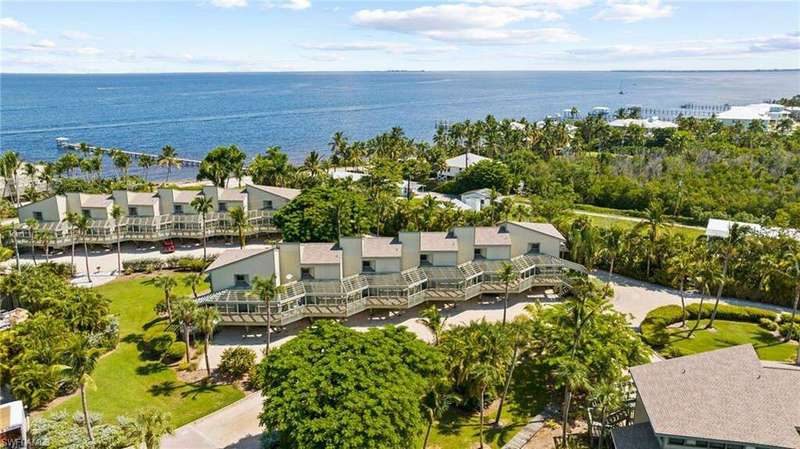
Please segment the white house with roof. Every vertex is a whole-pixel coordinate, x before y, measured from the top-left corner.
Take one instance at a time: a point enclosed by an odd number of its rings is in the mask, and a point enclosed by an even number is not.
[[[497,272],[504,263],[511,263],[519,276],[509,287],[514,294],[536,287],[561,288],[567,284],[566,270],[586,271],[580,266],[559,258],[565,239],[551,224],[509,221],[493,227],[458,227],[446,232],[402,232],[396,236],[381,236],[342,237],[339,242],[281,243],[275,249],[247,250],[233,250],[225,253],[206,270],[212,285],[212,293],[198,299],[201,304],[216,307],[222,315],[222,323],[229,325],[264,325],[265,306],[246,292],[253,277],[275,275],[286,290],[271,306],[276,325],[281,326],[304,318],[325,317],[345,318],[369,309],[406,309],[427,301],[464,301],[485,293],[504,293],[505,285],[497,278]]]
[[[614,429],[611,435],[616,449],[673,449],[696,448],[721,449],[800,449],[800,367],[760,361],[753,347],[748,344],[632,367],[630,373],[637,391],[633,425]]]
[[[728,238],[731,228],[735,225],[746,229],[754,235],[776,238],[782,236],[793,238],[800,241],[800,230],[791,228],[768,227],[753,223],[743,222],[737,222],[729,220],[710,218],[707,224],[706,231],[706,236],[710,238]]]
[[[15,401],[0,405],[0,447],[17,448],[28,448],[27,431],[27,421],[24,406],[21,401]]]
[[[460,195],[460,201],[468,206],[471,210],[479,211],[492,204],[492,200],[491,189],[487,188],[477,189],[465,192]],[[497,195],[496,201],[502,200],[503,196]]]
[[[271,211],[280,209],[300,194],[302,190],[289,188],[269,186],[264,186],[253,184],[247,184],[243,191],[247,194],[247,210],[266,210]]]
[[[783,105],[767,103],[760,103],[741,106],[733,106],[726,111],[721,112],[715,117],[721,122],[726,125],[733,125],[739,123],[747,125],[753,121],[760,121],[766,126],[768,126],[790,116],[790,112]]]
[[[438,174],[441,179],[451,179],[455,177],[460,173],[470,166],[476,163],[487,160],[491,160],[492,159],[469,152],[448,159],[445,161],[446,169]]]
[[[673,122],[660,120],[658,117],[654,116],[646,119],[616,119],[609,122],[609,126],[620,128],[626,128],[633,125],[641,127],[647,130],[658,129],[677,129],[678,125]]]

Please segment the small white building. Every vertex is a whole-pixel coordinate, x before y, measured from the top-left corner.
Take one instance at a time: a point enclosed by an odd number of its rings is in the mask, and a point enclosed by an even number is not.
[[[768,126],[790,116],[790,111],[787,111],[785,107],[779,104],[762,103],[743,106],[733,106],[728,110],[717,114],[717,118],[725,125],[733,125],[739,123],[746,125],[755,120],[760,121],[766,126]]]
[[[738,225],[739,227],[746,228],[753,234],[761,236],[776,238],[782,236],[790,237],[800,241],[800,230],[790,228],[768,227],[753,223],[741,222],[736,222],[728,220],[716,219],[711,218],[708,222],[705,235],[709,238],[728,238],[731,229],[733,225]]]
[[[608,123],[611,127],[626,128],[629,126],[634,125],[644,128],[648,130],[655,129],[675,129],[679,127],[675,122],[664,121],[655,116],[647,119],[616,119]]]
[[[491,189],[485,188],[470,191],[460,194],[460,200],[472,210],[479,211],[488,206],[491,205]],[[498,196],[496,201],[502,200],[503,196]]]
[[[445,163],[447,169],[439,173],[439,177],[445,179],[451,179],[455,177],[460,173],[470,166],[482,161],[489,160],[492,159],[480,155],[468,152],[446,160]]]

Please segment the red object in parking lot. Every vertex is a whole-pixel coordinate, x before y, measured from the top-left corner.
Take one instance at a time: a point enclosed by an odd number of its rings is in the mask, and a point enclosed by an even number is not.
[[[163,243],[162,252],[165,253],[171,253],[175,252],[176,248],[174,242],[171,240],[165,240]]]

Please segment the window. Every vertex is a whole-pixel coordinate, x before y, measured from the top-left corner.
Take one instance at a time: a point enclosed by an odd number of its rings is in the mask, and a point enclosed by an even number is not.
[[[313,272],[311,268],[301,268],[301,279],[313,279]]]
[[[43,221],[43,213],[38,211],[34,211],[33,214],[33,218],[38,221],[40,222]]]
[[[249,276],[246,274],[234,274],[234,279],[236,288],[237,287],[249,287]]]
[[[183,206],[179,204],[175,204],[173,208],[174,210],[174,214],[178,215],[183,214]]]
[[[528,246],[528,253],[540,253],[540,243],[529,243]]]
[[[725,445],[727,449],[744,449],[744,447],[743,445],[735,444],[731,444],[729,443]]]
[[[420,265],[426,265],[430,264],[429,255],[427,254],[420,254]]]
[[[483,258],[483,250],[479,248],[474,248],[474,258],[479,259],[479,258]]]
[[[129,207],[128,210],[128,215],[134,217],[138,216],[138,211],[136,207]]]
[[[709,442],[709,446],[708,447],[712,449],[725,449],[725,444],[721,443]]]
[[[88,209],[82,209],[82,213],[84,217],[89,218],[91,218],[91,211]]]
[[[683,446],[685,444],[685,440],[684,439],[676,438],[669,438],[668,440],[668,444],[673,445]]]
[[[220,202],[219,204],[218,202],[218,211],[221,212],[227,212],[227,204],[225,203]]]
[[[272,200],[263,200],[262,205],[262,209],[265,210],[272,210],[273,208],[273,204]]]
[[[362,272],[370,272],[374,271],[373,265],[371,261],[367,260],[362,260]]]

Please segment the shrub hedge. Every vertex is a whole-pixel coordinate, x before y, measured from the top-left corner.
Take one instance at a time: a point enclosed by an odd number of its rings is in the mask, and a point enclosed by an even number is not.
[[[144,346],[146,351],[156,357],[162,357],[171,347],[175,340],[175,334],[171,332],[166,332],[156,326],[146,331],[143,337]]]
[[[180,341],[176,341],[171,344],[166,352],[162,355],[162,361],[166,363],[173,363],[179,360],[184,356],[186,351],[186,347],[185,343]]]
[[[186,257],[172,257],[165,260],[154,258],[147,258],[124,262],[123,267],[125,274],[142,273],[151,273],[160,270],[172,270],[188,272],[201,272],[213,261],[214,257],[209,257],[206,261],[199,257],[184,256]]]
[[[759,326],[764,329],[771,331],[775,331],[778,330],[779,325],[774,321],[764,318],[762,318],[759,322]]]
[[[684,316],[679,305],[666,305],[654,309],[649,312],[641,323],[640,330],[642,338],[647,344],[655,348],[665,347],[669,342],[669,334],[666,328],[671,325],[680,322]],[[762,320],[774,322],[778,319],[778,313],[754,307],[737,306],[724,304],[720,304],[717,310],[717,319],[722,320],[757,323],[761,324]],[[700,316],[700,308],[699,303],[694,303],[687,306],[687,318],[694,320]],[[709,318],[714,308],[713,303],[704,303],[702,310],[702,318]]]
[[[255,352],[251,349],[239,347],[224,349],[219,366],[219,372],[222,377],[229,380],[240,380],[254,369],[256,356]]]

